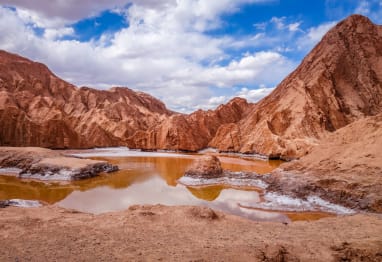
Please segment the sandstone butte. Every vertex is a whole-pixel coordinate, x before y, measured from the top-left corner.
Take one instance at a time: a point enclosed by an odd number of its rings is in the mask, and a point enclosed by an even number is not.
[[[0,53],[0,146],[34,146],[54,148],[84,148],[110,146],[125,146],[149,150],[161,149],[195,151],[211,146],[223,151],[261,154],[276,158],[290,159],[306,155],[323,137],[357,120],[382,112],[382,26],[375,25],[368,18],[358,15],[352,15],[337,25],[326,34],[318,45],[310,52],[297,69],[281,82],[271,94],[256,104],[248,103],[243,99],[236,98],[214,110],[204,111],[200,110],[188,115],[173,112],[167,109],[163,103],[149,95],[141,92],[135,92],[127,88],[114,87],[106,92],[86,87],[78,88],[58,78],[43,65],[4,51]]]

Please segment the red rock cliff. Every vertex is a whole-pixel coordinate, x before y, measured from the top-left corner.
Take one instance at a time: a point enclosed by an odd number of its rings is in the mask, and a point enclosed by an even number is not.
[[[46,66],[0,50],[0,145],[25,146],[35,146],[55,148],[79,148],[109,146],[126,145],[126,140],[138,130],[146,129],[157,124],[173,114],[162,102],[146,94],[133,91],[127,88],[113,88],[108,91],[98,90],[84,87],[78,88],[56,77]]]
[[[207,146],[221,124],[236,122],[241,119],[252,105],[240,98],[235,98],[227,104],[221,106],[214,111],[197,111],[189,115],[177,114],[168,110],[162,102],[142,92],[135,92],[127,88],[116,87],[106,91],[84,87],[78,88],[56,77],[46,66],[0,50],[0,145],[13,146],[36,146],[54,148],[81,148],[115,146],[127,146],[132,148],[182,150],[196,151]]]
[[[258,103],[249,114],[236,125],[222,125],[209,145],[224,151],[237,151],[245,153],[258,153],[275,157],[292,158],[302,156],[322,137],[356,120],[367,116],[374,115],[382,111],[382,26],[374,25],[368,18],[358,15],[353,15],[338,24],[325,35],[322,40],[301,63],[299,67],[284,80],[277,87],[270,95]]]

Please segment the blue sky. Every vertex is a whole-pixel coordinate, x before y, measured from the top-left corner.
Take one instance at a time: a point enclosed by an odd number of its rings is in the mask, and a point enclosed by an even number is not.
[[[331,27],[352,13],[364,14],[377,24],[382,23],[382,0],[312,0],[308,1],[296,0],[177,0],[98,0],[67,1],[51,0],[30,1],[22,0],[0,0],[0,48],[45,63],[58,76],[79,86],[87,86],[105,89],[115,86],[125,86],[152,94],[166,103],[169,108],[181,112],[191,112],[197,109],[212,109],[236,96],[241,96],[254,103],[271,92],[280,81],[299,65],[302,59]]]

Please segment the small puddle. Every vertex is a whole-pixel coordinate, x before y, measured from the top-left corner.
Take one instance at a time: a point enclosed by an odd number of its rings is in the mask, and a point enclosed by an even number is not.
[[[37,200],[51,204],[56,204],[63,207],[96,214],[125,209],[132,205],[141,204],[160,204],[172,206],[177,205],[194,205],[205,206],[258,221],[270,221],[287,222],[299,220],[313,220],[332,215],[324,212],[290,212],[266,210],[256,207],[261,201],[262,189],[257,187],[241,185],[216,184],[207,186],[185,186],[178,183],[178,179],[183,176],[185,170],[199,155],[191,154],[183,154],[131,151],[120,148],[100,149],[76,151],[65,151],[80,156],[96,159],[106,160],[121,167],[119,171],[109,174],[103,174],[97,177],[81,181],[67,182],[42,182],[26,180],[21,180],[13,176],[0,176],[0,199],[22,199]],[[223,169],[234,171],[251,171],[261,174],[268,173],[280,165],[282,161],[268,161],[253,159],[245,159],[234,156],[219,155]]]

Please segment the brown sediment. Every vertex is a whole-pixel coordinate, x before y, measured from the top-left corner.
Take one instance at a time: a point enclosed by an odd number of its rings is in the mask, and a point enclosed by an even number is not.
[[[11,207],[1,210],[0,223],[0,261],[42,261],[46,260],[65,261],[92,261],[96,260],[119,261],[161,260],[168,261],[208,261],[212,260],[229,261],[381,261],[382,257],[381,217],[374,215],[358,215],[342,217],[331,217],[309,222],[299,221],[287,224],[266,222],[256,222],[218,212],[207,208],[182,206],[172,207],[158,205],[154,206],[134,206],[125,211],[96,215],[86,214],[51,206],[27,209]]]

